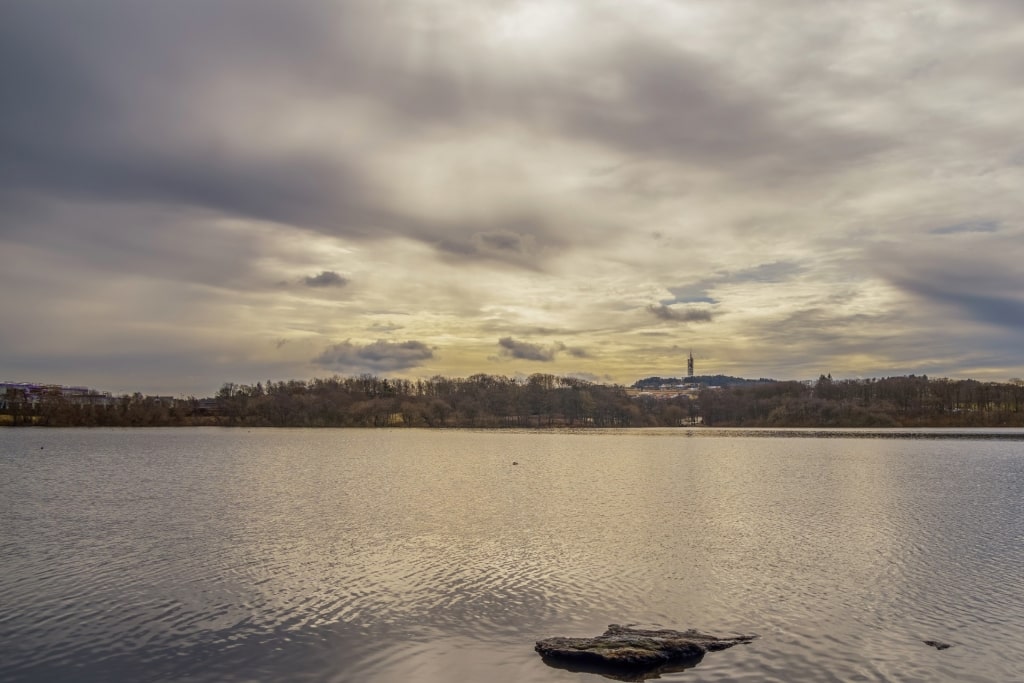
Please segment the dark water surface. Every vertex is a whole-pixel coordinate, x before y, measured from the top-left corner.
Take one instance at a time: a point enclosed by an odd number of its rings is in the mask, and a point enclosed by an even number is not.
[[[547,667],[531,649],[537,638],[597,634],[609,623],[761,634],[752,644],[710,654],[695,668],[664,676],[663,681],[1024,681],[1024,441],[1003,438],[891,439],[802,434],[802,438],[727,433],[712,439],[676,430],[557,433],[384,430],[70,430],[8,429],[0,431],[0,681],[286,681],[551,683],[607,679]],[[954,644],[941,652],[922,643],[927,638]]]

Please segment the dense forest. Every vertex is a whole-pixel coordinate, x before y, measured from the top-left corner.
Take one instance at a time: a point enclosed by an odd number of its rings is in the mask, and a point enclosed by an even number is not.
[[[1024,426],[1024,380],[999,383],[909,376],[861,380],[834,380],[826,375],[811,383],[763,380],[699,386],[686,390],[651,393],[541,373],[522,379],[480,374],[465,378],[438,377],[415,381],[368,376],[257,383],[253,385],[225,384],[215,397],[178,399],[127,395],[103,401],[83,401],[52,394],[31,402],[10,394],[0,403],[0,422],[9,425],[70,426],[185,426],[194,425],[304,427],[464,427],[468,428],[633,427],[704,425],[709,426],[778,427]]]

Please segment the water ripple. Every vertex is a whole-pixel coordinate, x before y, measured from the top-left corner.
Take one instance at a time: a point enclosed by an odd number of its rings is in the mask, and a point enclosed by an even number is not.
[[[684,677],[712,681],[1012,681],[1023,658],[1024,532],[1024,459],[1011,441],[735,436],[694,440],[657,433],[554,434],[550,433],[153,430],[9,431],[7,439],[47,439],[45,457],[14,445],[0,453],[0,646],[0,680],[193,680],[488,680],[492,683],[555,680],[530,647],[540,636],[597,634],[611,621],[661,627],[761,633],[756,643],[709,656]],[[922,644],[928,638],[954,643],[942,653]]]

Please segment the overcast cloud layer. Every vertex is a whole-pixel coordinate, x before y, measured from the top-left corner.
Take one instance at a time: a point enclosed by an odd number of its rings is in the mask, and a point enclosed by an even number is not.
[[[113,391],[210,395],[223,383],[371,372],[391,376],[555,373],[626,383],[648,375],[680,376],[692,348],[698,372],[789,379],[917,374],[1002,380],[1024,374],[1024,73],[1024,4],[1008,0],[798,0],[474,1],[268,0],[5,0],[0,36],[0,379],[83,384]]]

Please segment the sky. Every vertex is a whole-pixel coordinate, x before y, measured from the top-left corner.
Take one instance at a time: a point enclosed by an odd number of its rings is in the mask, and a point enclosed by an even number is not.
[[[1024,375],[1024,6],[1016,0],[180,0],[0,0],[0,380],[86,385],[104,391],[209,396],[223,384],[364,374],[411,379],[484,373],[521,377],[540,372],[624,385],[646,376],[681,377],[692,349],[697,373],[787,379],[879,377],[909,374],[1002,381]]]

